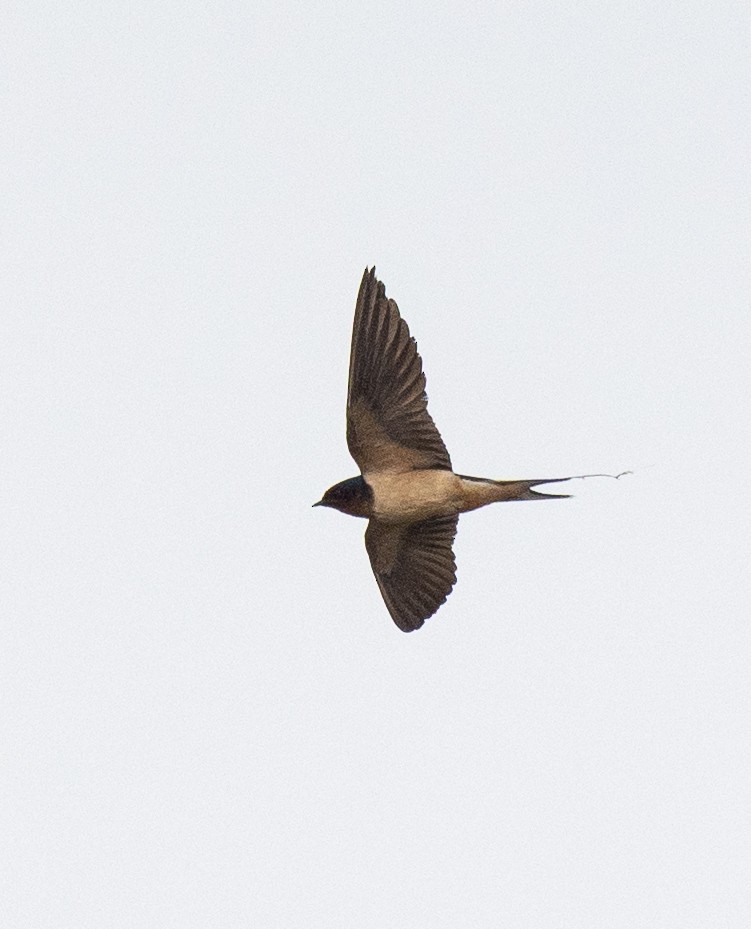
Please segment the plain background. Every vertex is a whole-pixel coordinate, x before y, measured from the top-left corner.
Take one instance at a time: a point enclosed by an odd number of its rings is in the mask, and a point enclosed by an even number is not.
[[[215,3],[31,3],[5,11],[2,33],[0,548],[1,923],[3,927],[354,927],[554,929],[746,929],[751,923],[750,351],[751,347],[751,13],[747,3]],[[420,344],[434,416],[459,472],[509,478],[634,469],[633,477],[575,482],[572,501],[495,506],[461,518],[456,547],[459,582],[444,608],[417,633],[403,636],[390,621],[369,569],[359,521],[310,506],[330,484],[356,473],[343,437],[350,326],[364,265],[375,264]]]

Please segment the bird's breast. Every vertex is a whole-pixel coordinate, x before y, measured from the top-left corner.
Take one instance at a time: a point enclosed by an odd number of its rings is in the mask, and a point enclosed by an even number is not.
[[[373,491],[372,516],[386,523],[403,523],[416,522],[440,516],[453,515],[460,511],[462,499],[462,483],[459,477],[449,470],[431,469],[396,473],[388,472],[365,473],[364,478]]]

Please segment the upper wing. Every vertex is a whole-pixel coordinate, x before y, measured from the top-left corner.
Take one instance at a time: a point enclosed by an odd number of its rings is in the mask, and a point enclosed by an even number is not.
[[[456,582],[456,566],[452,545],[457,530],[458,516],[447,516],[407,525],[385,524],[374,519],[370,520],[365,535],[365,544],[374,574],[387,607],[396,625],[405,633],[417,629],[444,603]]]
[[[396,302],[386,298],[384,285],[376,279],[374,269],[365,271],[357,300],[352,337],[347,408],[347,441],[350,452],[363,473],[373,470],[389,470],[402,471],[423,468],[451,469],[449,454],[428,411],[422,362],[405,321],[401,319]]]

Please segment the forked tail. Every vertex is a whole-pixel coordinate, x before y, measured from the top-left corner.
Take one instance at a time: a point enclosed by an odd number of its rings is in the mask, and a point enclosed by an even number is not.
[[[625,475],[634,473],[630,471],[623,471],[616,475],[604,474],[592,474],[578,475],[552,479],[539,479],[515,481],[493,481],[498,485],[503,486],[508,494],[504,499],[509,500],[563,499],[571,497],[571,494],[551,494],[533,490],[533,487],[543,484],[563,482],[576,479],[584,479],[592,477],[608,477],[616,480]]]

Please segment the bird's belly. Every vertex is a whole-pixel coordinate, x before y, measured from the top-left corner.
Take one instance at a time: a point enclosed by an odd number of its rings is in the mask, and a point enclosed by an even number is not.
[[[452,471],[432,469],[395,473],[389,472],[367,473],[363,477],[373,491],[372,516],[386,523],[403,523],[416,522],[439,516],[453,515],[459,512],[461,503],[461,481]]]

